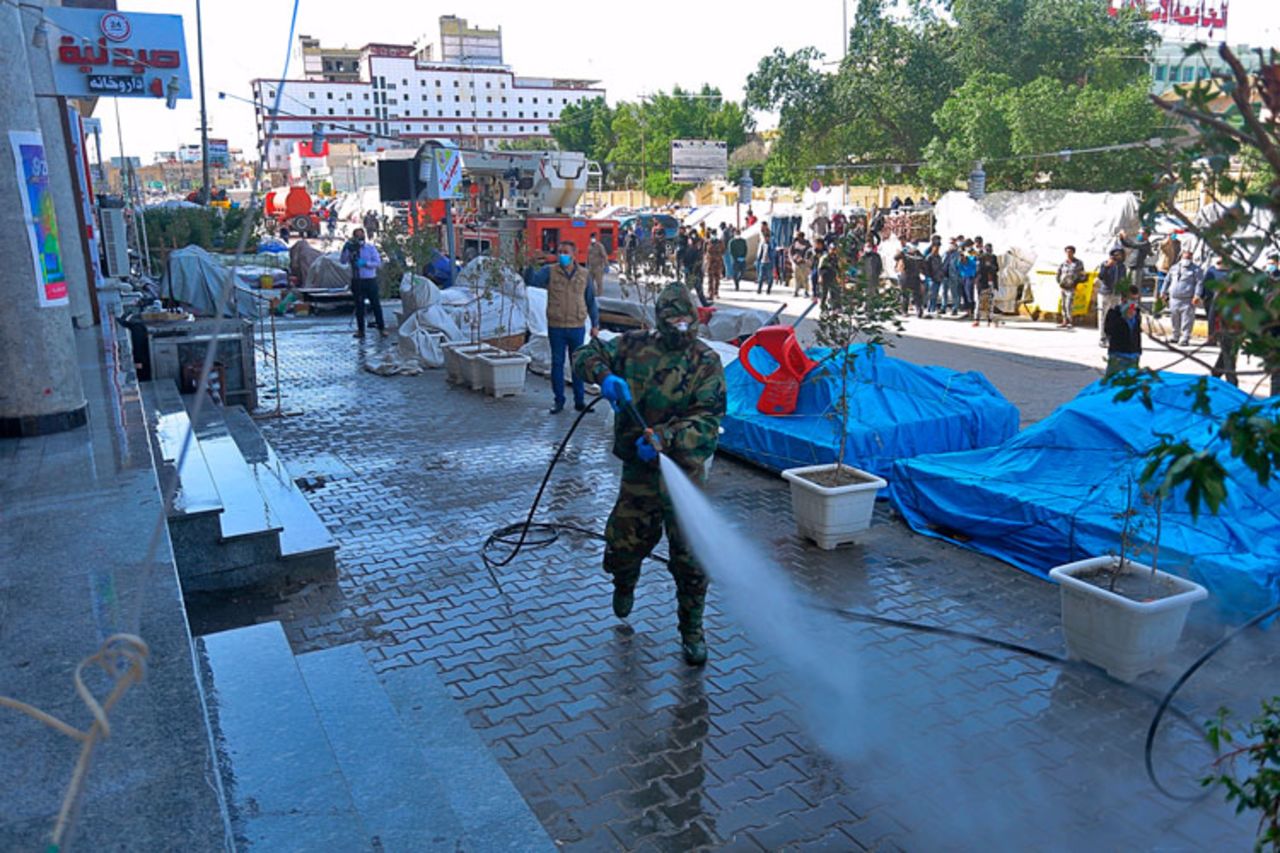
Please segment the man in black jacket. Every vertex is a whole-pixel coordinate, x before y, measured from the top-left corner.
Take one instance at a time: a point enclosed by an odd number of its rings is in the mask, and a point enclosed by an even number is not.
[[[1108,377],[1124,370],[1138,367],[1142,349],[1142,314],[1136,288],[1121,284],[1118,303],[1109,308],[1105,316],[1103,332],[1107,339],[1108,351],[1107,367],[1104,375]]]

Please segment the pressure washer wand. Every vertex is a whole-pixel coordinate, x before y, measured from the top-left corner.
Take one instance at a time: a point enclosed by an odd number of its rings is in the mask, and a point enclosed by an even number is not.
[[[658,453],[662,453],[663,449],[660,438],[658,436],[641,415],[632,401],[628,400],[622,403],[627,412],[638,425],[643,429],[645,437]]]

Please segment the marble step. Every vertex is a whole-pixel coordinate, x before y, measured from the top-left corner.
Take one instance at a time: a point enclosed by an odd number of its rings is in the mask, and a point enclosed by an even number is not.
[[[404,726],[410,731],[427,762],[446,783],[445,789],[451,809],[461,823],[467,844],[464,849],[497,853],[530,853],[557,849],[488,746],[465,718],[461,705],[451,697],[430,664],[390,671],[381,677],[383,687]]]
[[[153,449],[162,488],[166,493],[176,477],[177,485],[166,508],[169,519],[182,519],[220,513],[224,507],[202,451],[198,437],[193,434],[185,456],[181,452],[191,423],[181,397],[172,379],[164,379],[140,384],[145,415],[153,441]]]
[[[208,469],[223,503],[220,525],[221,534],[224,541],[258,534],[272,537],[282,529],[257,483],[254,473],[229,430],[225,417],[226,409],[207,399],[198,414],[194,411],[195,395],[185,395],[183,399],[193,423]]]
[[[233,407],[223,410],[226,425],[269,509],[270,514],[281,529],[279,535],[280,553],[284,560],[307,560],[334,569],[334,553],[338,546],[273,449],[265,440],[251,417],[240,408]]]
[[[401,720],[358,644],[350,644],[299,656],[296,661],[364,825],[385,852],[488,850],[487,845],[466,843],[461,822],[452,810],[446,789],[455,783],[452,770],[447,764],[431,765]]]
[[[372,838],[360,815],[280,624],[271,622],[202,637],[198,641],[220,769],[230,809],[238,849],[267,851],[370,850]]]

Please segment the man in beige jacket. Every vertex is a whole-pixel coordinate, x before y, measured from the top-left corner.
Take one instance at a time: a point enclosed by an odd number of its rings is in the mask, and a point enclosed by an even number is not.
[[[551,270],[547,287],[547,305],[546,314],[551,355],[551,377],[554,400],[551,415],[562,412],[566,402],[564,384],[566,356],[583,345],[585,338],[584,324],[590,318],[592,338],[598,333],[599,317],[594,288],[586,270],[575,262],[575,247],[570,241],[561,244],[557,259]],[[573,378],[573,392],[576,411],[585,409],[585,388],[582,379],[575,374]]]

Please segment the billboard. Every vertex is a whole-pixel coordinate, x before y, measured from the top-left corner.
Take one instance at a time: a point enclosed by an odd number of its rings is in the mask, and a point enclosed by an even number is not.
[[[185,51],[185,35],[181,16],[70,8],[53,6],[44,8],[43,13],[60,34],[55,45],[51,38],[49,47],[56,95],[79,98],[102,97],[146,97],[165,100],[172,84],[176,86],[177,97],[184,100],[192,97]]]
[[[701,183],[709,180],[722,179],[727,175],[728,157],[727,142],[720,140],[672,140],[671,147],[671,180],[676,183]]]
[[[460,152],[455,148],[440,146],[426,148],[420,165],[419,179],[425,187],[427,200],[440,200],[462,198],[463,161]]]
[[[1220,31],[1224,39],[1228,18],[1229,0],[1111,0],[1110,10],[1113,15],[1121,8],[1132,8],[1146,13],[1157,29],[1165,30],[1181,39],[1190,39],[1203,33],[1211,38],[1214,31]]]
[[[228,167],[230,164],[229,145],[227,140],[210,138],[207,142],[208,144],[208,154],[209,164],[214,167]]]
[[[49,180],[49,166],[45,156],[42,135],[37,131],[9,131],[9,138],[13,153],[19,186],[23,189],[18,196],[28,225],[27,234],[33,261],[40,307],[51,307],[69,304],[67,277],[61,263],[60,239]]]

